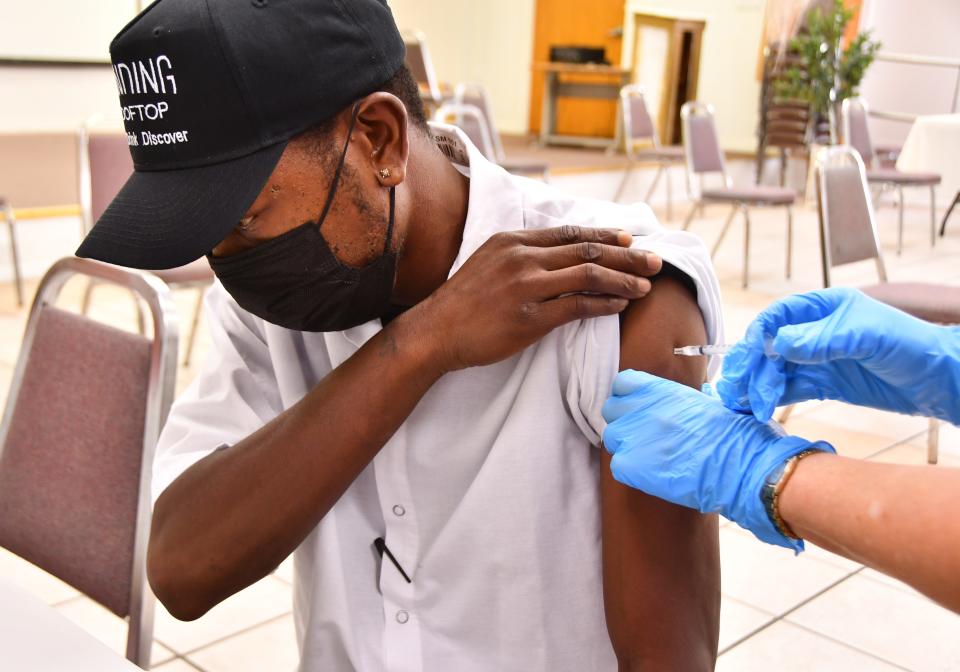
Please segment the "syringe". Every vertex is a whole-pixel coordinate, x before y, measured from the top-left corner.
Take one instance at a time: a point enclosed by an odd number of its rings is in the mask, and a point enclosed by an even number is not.
[[[679,356],[697,357],[698,356],[724,356],[728,354],[734,346],[729,344],[721,345],[692,345],[680,347],[674,349],[674,355]],[[764,353],[770,359],[776,359],[780,356],[775,350],[773,346],[773,337],[766,337],[764,344]]]

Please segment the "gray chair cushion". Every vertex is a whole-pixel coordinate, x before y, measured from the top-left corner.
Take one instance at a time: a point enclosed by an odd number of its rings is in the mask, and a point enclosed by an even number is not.
[[[727,189],[705,189],[702,193],[703,199],[762,205],[792,205],[796,199],[796,192],[792,189],[768,186],[744,186]]]
[[[941,183],[941,178],[940,174],[919,172],[905,172],[894,169],[879,169],[875,170],[867,170],[867,176],[868,182],[875,183],[887,183],[903,185],[937,185]]]

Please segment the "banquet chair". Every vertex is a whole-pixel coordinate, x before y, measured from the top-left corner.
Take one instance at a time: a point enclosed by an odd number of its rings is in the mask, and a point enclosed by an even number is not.
[[[684,104],[681,109],[687,173],[687,187],[693,206],[683,225],[684,230],[688,229],[697,211],[710,204],[731,204],[732,209],[711,252],[711,256],[715,255],[727,233],[734,218],[739,211],[743,214],[745,229],[742,286],[747,288],[749,276],[750,222],[749,207],[785,207],[787,216],[786,259],[786,277],[791,278],[793,222],[792,206],[796,199],[796,192],[788,188],[765,186],[734,187],[731,179],[727,173],[714,122],[713,105],[692,101]],[[721,187],[705,188],[704,177],[717,174],[721,180]]]
[[[117,132],[92,132],[84,126],[78,133],[80,165],[79,175],[83,234],[87,233],[108,207],[134,170],[126,134]],[[203,303],[203,298],[206,288],[214,281],[214,275],[206,258],[201,258],[178,268],[150,271],[174,290],[196,289],[197,293],[185,350],[184,365],[190,364]],[[85,315],[88,310],[94,289],[99,282],[93,277],[88,285],[83,298],[82,311]],[[137,316],[142,334],[143,322],[142,308],[137,300]]]
[[[613,201],[619,201],[627,185],[636,164],[640,162],[653,162],[657,164],[657,172],[643,200],[648,202],[663,175],[666,179],[666,208],[667,220],[672,220],[672,185],[670,177],[670,167],[684,162],[684,150],[682,146],[662,146],[646,102],[646,93],[643,85],[631,84],[622,88],[620,92],[620,110],[624,132],[628,163]]]
[[[405,63],[419,87],[422,100],[429,110],[434,110],[445,101],[449,99],[449,95],[444,91],[445,87],[439,82],[435,71],[427,42],[426,34],[418,30],[404,31],[402,36],[406,49]]]
[[[67,583],[129,622],[125,657],[144,668],[149,668],[154,599],[146,580],[146,556],[151,514],[151,475],[155,445],[174,397],[178,338],[176,311],[166,285],[154,276],[84,259],[64,258],[53,265],[40,283],[28,320],[0,429],[0,545]],[[133,291],[149,306],[153,328],[151,337],[127,332],[54,306],[66,282],[75,277],[93,278]]]
[[[492,147],[492,153],[485,156],[513,174],[524,175],[539,175],[543,181],[549,182],[549,165],[544,162],[536,162],[518,161],[509,159],[505,153],[501,137],[496,125],[490,100],[485,87],[477,83],[460,83],[454,89],[453,103],[471,105],[481,112],[479,123],[485,124]]]
[[[960,288],[926,283],[889,283],[882,253],[864,164],[856,150],[848,146],[823,147],[815,156],[815,167],[823,278],[825,288],[832,286],[832,268],[871,259],[875,262],[879,283],[861,288],[867,295],[921,319],[942,324],[960,324]],[[932,464],[938,460],[939,421],[931,418],[928,433],[928,461]],[[788,406],[778,419],[781,424],[786,421],[794,407]]]
[[[548,165],[535,163],[530,164],[506,162],[502,164],[498,159],[496,145],[489,123],[481,108],[468,103],[448,102],[439,106],[431,119],[435,122],[454,125],[461,129],[464,133],[483,155],[488,160],[499,165],[509,172],[516,174],[540,174],[546,182],[549,175]]]
[[[898,226],[897,255],[902,254],[904,223],[904,187],[913,188],[926,187],[930,190],[931,246],[935,245],[936,235],[936,187],[941,183],[941,176],[935,173],[899,171],[895,168],[877,166],[878,160],[870,135],[868,121],[868,106],[862,98],[848,98],[842,102],[843,134],[844,142],[857,150],[867,168],[867,180],[869,184],[879,185],[881,189],[895,189],[898,195]]]

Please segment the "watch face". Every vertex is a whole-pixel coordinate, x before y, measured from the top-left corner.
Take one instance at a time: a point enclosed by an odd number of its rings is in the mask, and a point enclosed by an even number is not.
[[[786,460],[770,471],[764,479],[764,486],[769,487],[775,487],[782,477],[786,468],[786,464],[790,461]]]

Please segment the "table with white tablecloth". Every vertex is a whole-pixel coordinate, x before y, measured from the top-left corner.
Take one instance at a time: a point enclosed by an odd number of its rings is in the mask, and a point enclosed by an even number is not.
[[[141,672],[140,668],[132,664],[51,607],[29,592],[0,578],[0,671],[13,672]]]
[[[951,204],[960,189],[960,114],[919,116],[913,125],[905,142],[897,163],[897,168],[902,171],[936,172],[942,176],[942,182],[937,191],[938,207],[945,208]]]

